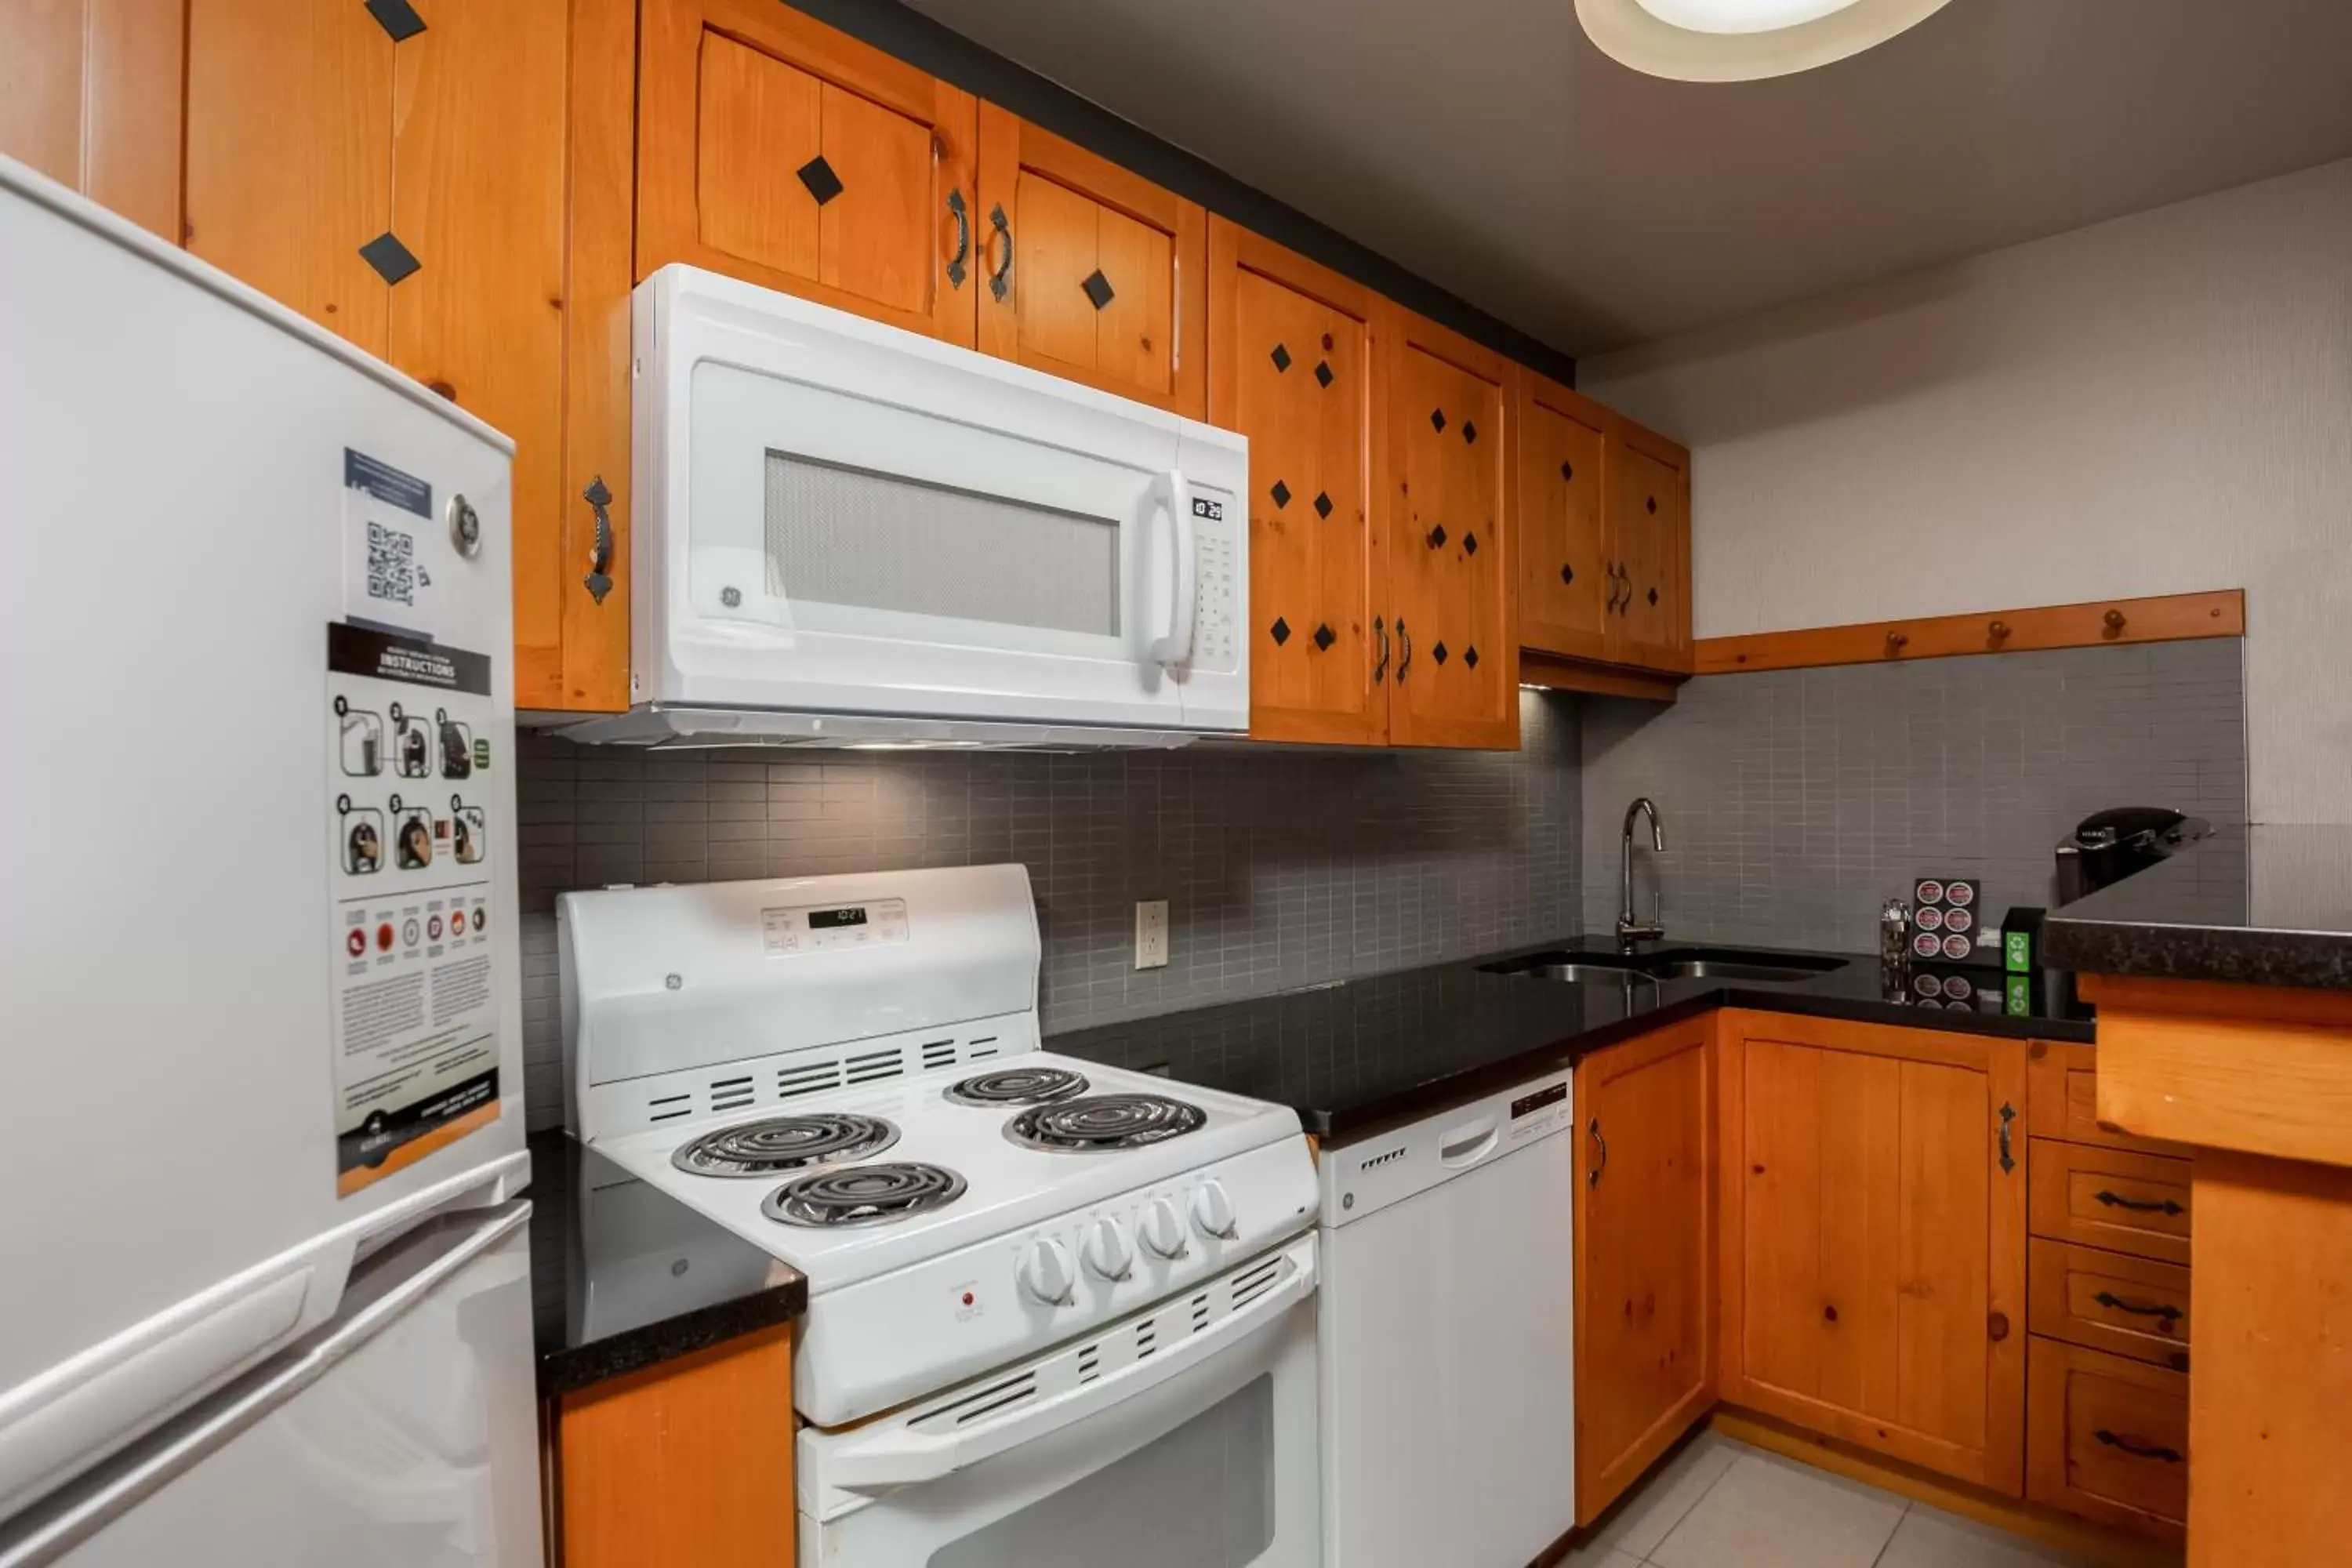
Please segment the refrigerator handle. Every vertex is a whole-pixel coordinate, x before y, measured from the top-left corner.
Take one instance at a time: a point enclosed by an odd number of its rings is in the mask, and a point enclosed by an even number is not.
[[[52,1563],[299,1394],[466,1268],[529,1223],[530,1202],[518,1200],[453,1217],[419,1240],[439,1243],[438,1254],[380,1290],[368,1290],[355,1279],[338,1313],[283,1355],[205,1401],[65,1489],[59,1500],[0,1525],[0,1568],[37,1568]]]

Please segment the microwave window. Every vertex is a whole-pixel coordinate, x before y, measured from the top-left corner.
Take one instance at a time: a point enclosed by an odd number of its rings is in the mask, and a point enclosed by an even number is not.
[[[1119,636],[1118,520],[1088,516],[771,450],[766,456],[765,542],[770,591],[784,599],[1108,637]]]

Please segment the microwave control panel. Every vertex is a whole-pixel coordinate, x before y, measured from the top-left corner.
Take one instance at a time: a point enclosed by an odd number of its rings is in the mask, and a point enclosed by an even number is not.
[[[1203,670],[1230,671],[1237,667],[1245,566],[1232,518],[1235,510],[1232,498],[1221,492],[1196,489],[1191,502],[1194,526],[1197,582],[1192,667]]]

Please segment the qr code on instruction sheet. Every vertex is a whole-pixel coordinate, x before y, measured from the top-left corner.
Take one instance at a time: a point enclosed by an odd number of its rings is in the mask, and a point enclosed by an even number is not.
[[[371,521],[367,526],[367,592],[371,598],[393,601],[413,607],[416,584],[413,535]]]

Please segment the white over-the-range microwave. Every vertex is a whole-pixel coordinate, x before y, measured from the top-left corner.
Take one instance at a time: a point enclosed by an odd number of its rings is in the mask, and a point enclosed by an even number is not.
[[[670,265],[641,283],[634,298],[632,710],[568,729],[576,739],[645,744],[788,743],[854,746],[1167,746],[1247,729],[1247,443],[1241,436],[814,303],[691,268]]]

